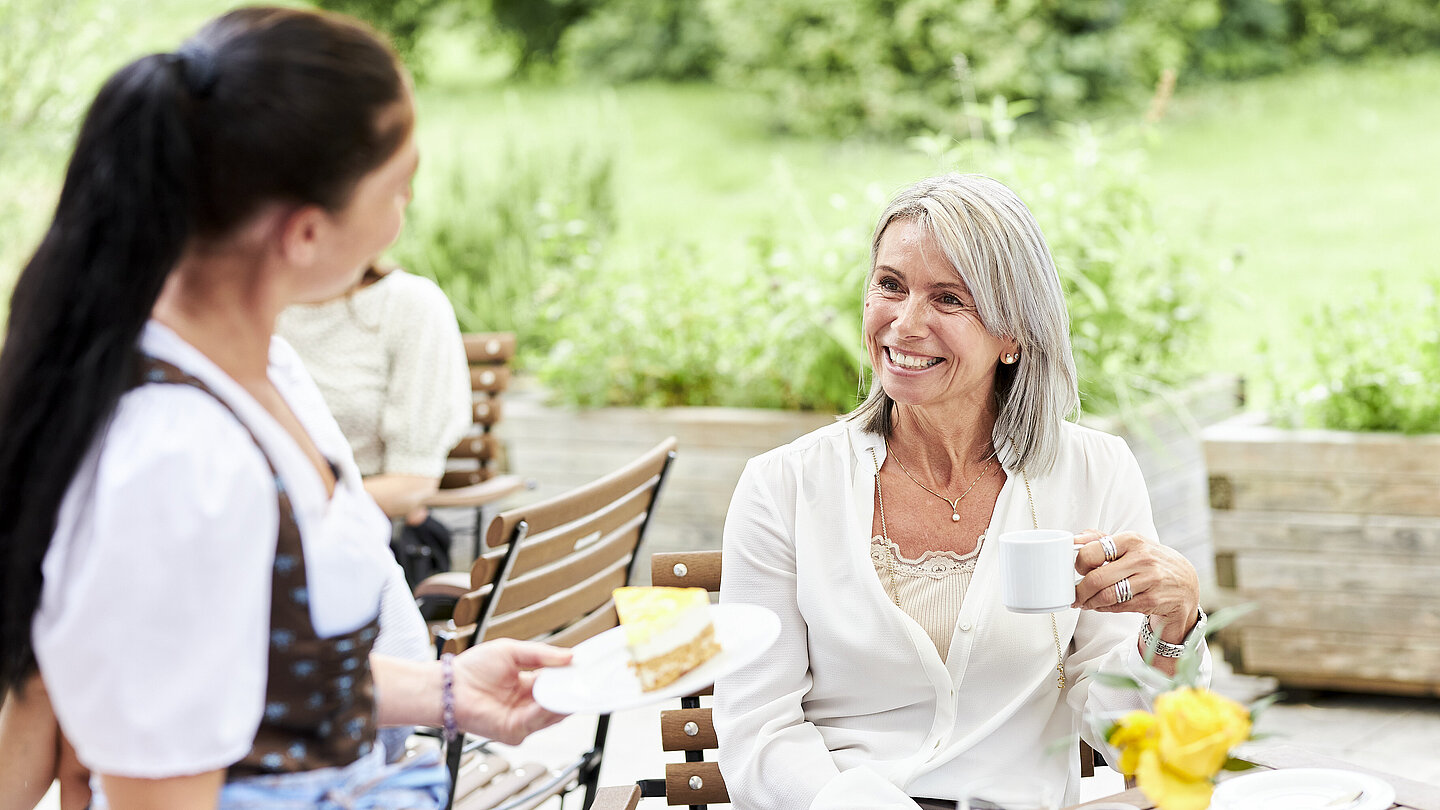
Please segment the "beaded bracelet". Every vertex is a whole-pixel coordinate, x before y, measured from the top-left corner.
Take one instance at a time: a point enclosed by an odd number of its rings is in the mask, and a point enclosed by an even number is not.
[[[460,736],[456,716],[454,694],[453,665],[454,653],[443,653],[440,659],[442,678],[442,717],[444,737],[448,741],[453,741]]]

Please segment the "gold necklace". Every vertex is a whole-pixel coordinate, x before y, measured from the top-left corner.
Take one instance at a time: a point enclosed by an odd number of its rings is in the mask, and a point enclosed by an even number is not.
[[[875,470],[875,482],[881,522],[882,536],[888,546],[893,545],[889,537],[884,514],[883,493],[880,481],[880,466],[873,446],[870,450]],[[1051,613],[1052,636],[1055,646],[1057,658],[1056,670],[1058,674],[1056,688],[1063,689],[1066,684],[1063,651],[1058,634],[1058,627],[1055,614]],[[901,608],[897,583],[895,577],[895,562],[890,558],[887,565],[892,598],[897,608]],[[1038,515],[1032,491],[1026,474],[1022,469],[1021,474],[1027,493],[1034,528],[1039,529]],[[977,561],[986,535],[982,532],[977,547]]]
[[[952,508],[952,522],[959,522],[961,518],[958,512],[958,503],[965,498],[979,481],[983,477],[990,471],[995,452],[987,456],[981,472],[972,482],[961,495],[954,499],[949,499],[929,488],[914,477],[900,460],[891,451],[888,445],[888,440],[884,440],[887,453],[887,457],[893,458],[907,478],[930,494],[940,499]]]

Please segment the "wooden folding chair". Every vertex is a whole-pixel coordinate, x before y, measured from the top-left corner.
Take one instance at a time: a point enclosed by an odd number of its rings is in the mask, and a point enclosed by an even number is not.
[[[714,726],[711,708],[701,706],[700,697],[713,694],[713,686],[681,699],[679,709],[667,709],[660,712],[661,748],[668,752],[684,752],[685,761],[665,764],[665,778],[640,780],[633,786],[600,788],[590,810],[636,810],[641,798],[664,798],[668,806],[687,805],[693,810],[702,810],[712,804],[729,804],[730,797],[718,764],[713,758],[706,760],[706,752],[718,752],[718,739]],[[713,593],[719,592],[722,572],[721,550],[652,554],[651,567],[652,583],[657,586],[702,587]],[[1093,776],[1096,763],[1105,763],[1083,740],[1079,752],[1082,776]]]
[[[510,378],[509,364],[517,350],[515,333],[468,333],[462,336],[470,371],[472,398],[472,428],[451,451],[437,492],[424,502],[428,508],[472,508],[476,510],[474,556],[480,552],[481,508],[524,487],[522,479],[515,475],[500,475],[503,447],[494,431],[502,415],[501,393],[507,388]]]
[[[521,476],[499,473],[504,449],[494,431],[502,415],[501,393],[507,388],[510,377],[509,364],[516,350],[516,334],[506,333],[468,333],[462,336],[470,371],[472,398],[472,428],[450,452],[439,490],[421,502],[429,509],[459,509],[472,511],[471,560],[480,556],[484,508],[526,487]],[[414,587],[414,594],[423,616],[430,622],[448,621],[458,599],[470,590],[470,574],[465,571],[452,571],[429,576]]]
[[[677,454],[673,436],[622,468],[566,494],[501,512],[491,522],[484,537],[489,550],[478,558],[471,571],[471,589],[455,606],[452,630],[445,634],[444,651],[458,653],[485,640],[501,638],[532,639],[569,647],[619,624],[611,591],[627,584],[668,467]],[[452,774],[452,806],[465,810],[530,808],[554,796],[584,787],[586,808],[593,802],[610,717],[599,716],[592,747],[569,765],[556,769],[532,763],[516,768],[484,751],[482,744],[450,744],[446,758]]]

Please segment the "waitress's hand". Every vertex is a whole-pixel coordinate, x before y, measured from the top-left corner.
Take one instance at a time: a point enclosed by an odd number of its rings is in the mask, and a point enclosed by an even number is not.
[[[457,725],[464,731],[475,733],[508,744],[517,744],[531,733],[555,723],[565,716],[548,711],[534,702],[532,691],[537,669],[552,666],[565,666],[571,662],[572,651],[539,643],[501,639],[484,643],[463,652],[454,659],[454,691]]]
[[[1177,551],[1133,532],[1120,532],[1108,536],[1115,548],[1113,561],[1106,563],[1106,545],[1100,541],[1105,535],[1095,529],[1076,534],[1075,543],[1083,545],[1076,557],[1075,570],[1085,578],[1076,584],[1076,601],[1072,607],[1103,612],[1128,612],[1149,614],[1153,627],[1167,643],[1181,643],[1197,621],[1199,602],[1199,580],[1194,567]],[[1117,586],[1123,578],[1128,585],[1130,598],[1123,600],[1125,585]]]

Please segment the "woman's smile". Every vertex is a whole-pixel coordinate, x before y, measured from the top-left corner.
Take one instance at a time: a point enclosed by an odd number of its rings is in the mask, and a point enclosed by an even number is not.
[[[886,355],[890,362],[902,370],[915,371],[924,371],[934,367],[944,362],[944,358],[917,354],[906,353],[893,347],[885,347]]]

